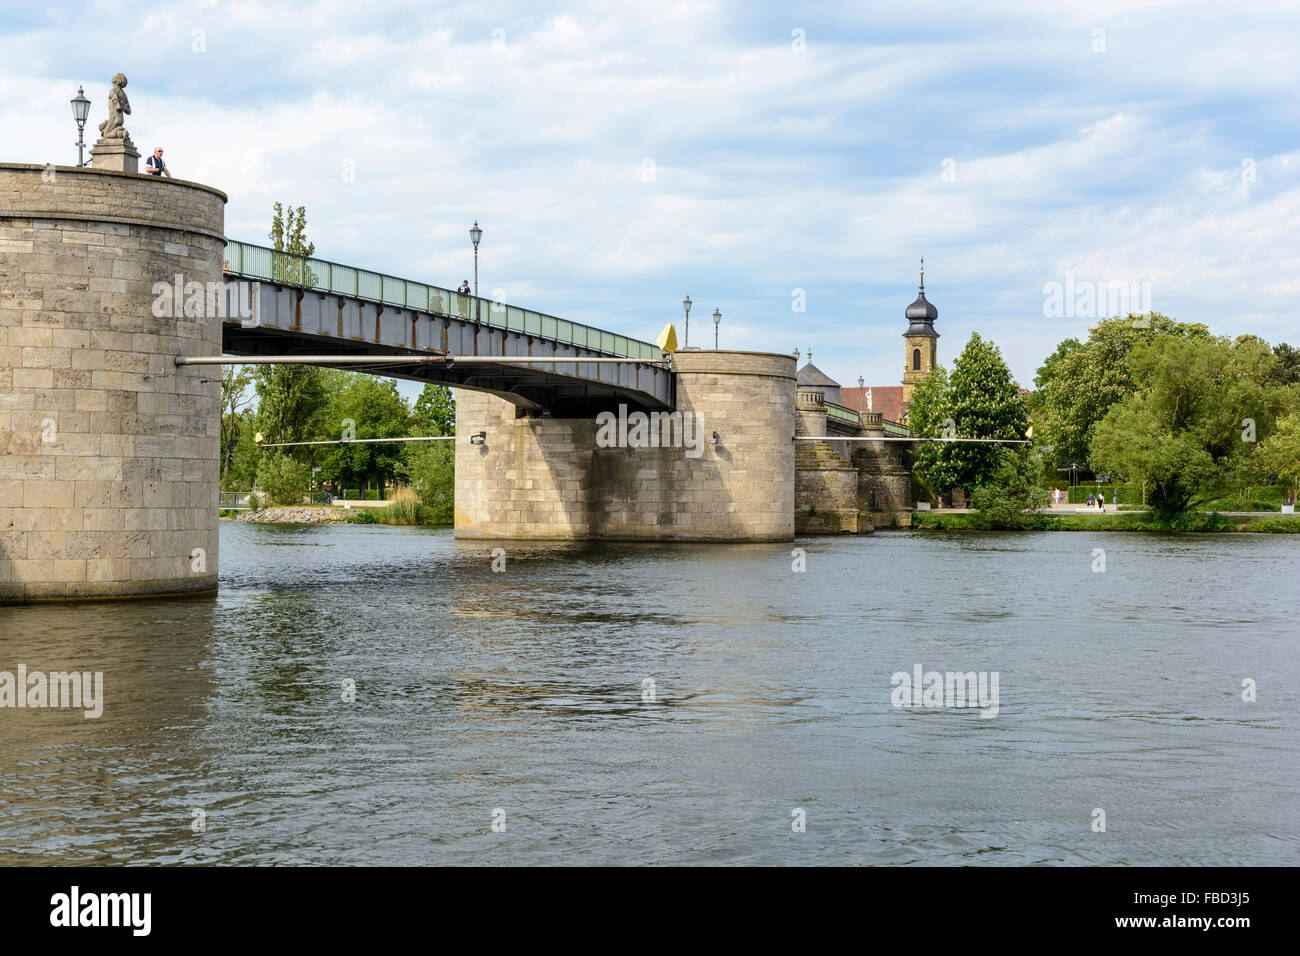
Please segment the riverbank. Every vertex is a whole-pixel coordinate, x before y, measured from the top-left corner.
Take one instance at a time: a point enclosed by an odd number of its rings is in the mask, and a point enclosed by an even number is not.
[[[1300,515],[1261,514],[1253,515],[1210,513],[1195,513],[1172,523],[1158,520],[1146,512],[1118,512],[1102,514],[1049,514],[1025,515],[1025,528],[1015,530],[1040,531],[1126,531],[1216,533],[1239,532],[1272,533],[1300,533]],[[913,515],[912,528],[916,530],[989,530],[982,516],[975,512],[955,513],[918,512]]]
[[[286,506],[244,511],[235,516],[224,512],[219,520],[246,523],[315,524],[346,522],[352,513],[347,510],[324,507],[296,507]]]
[[[448,526],[448,522],[431,522],[420,520],[421,515],[418,509],[388,507],[344,508],[337,506],[278,506],[235,513],[228,509],[221,511],[219,517],[222,522],[265,524],[388,524],[392,525],[441,527]]]

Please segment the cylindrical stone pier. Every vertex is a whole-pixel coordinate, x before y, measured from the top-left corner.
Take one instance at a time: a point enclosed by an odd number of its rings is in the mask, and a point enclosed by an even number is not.
[[[219,355],[222,323],[206,293],[208,282],[221,284],[225,194],[195,183],[93,169],[0,164],[0,602],[154,596],[215,590],[217,580],[220,396],[219,369],[175,366],[175,355]],[[159,298],[157,282],[174,290],[177,277],[188,286],[182,303]]]
[[[515,406],[495,396],[463,389],[457,391],[455,535],[460,538],[688,541],[789,541],[794,535],[795,362],[792,355],[695,349],[675,353],[677,412],[691,416],[686,442],[651,448],[631,440],[603,448],[596,419],[516,418]],[[473,446],[465,436],[485,430],[486,443]]]

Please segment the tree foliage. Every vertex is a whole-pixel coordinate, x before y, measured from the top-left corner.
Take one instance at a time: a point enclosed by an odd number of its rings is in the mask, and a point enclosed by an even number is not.
[[[1018,529],[1032,524],[1037,513],[1048,505],[1049,496],[1041,477],[1041,466],[1035,454],[1025,445],[999,448],[997,463],[989,479],[974,489],[971,495],[971,506],[981,515],[983,527],[995,529]]]
[[[435,523],[451,523],[454,516],[454,450],[452,442],[411,442],[406,445],[400,470],[417,494],[425,511],[425,520]]]
[[[1279,386],[1300,385],[1300,350],[1293,347],[1286,343],[1278,343],[1273,349],[1275,365],[1271,374],[1271,381]]]
[[[914,390],[908,420],[915,435],[933,438],[971,438],[1013,440],[1025,440],[1029,421],[1025,399],[1014,382],[997,346],[974,333],[954,364],[951,375],[939,375],[936,368]],[[941,491],[957,486],[973,489],[990,480],[1001,464],[1000,446],[990,443],[940,442],[919,443],[913,465],[920,481],[931,490]]]
[[[236,448],[247,419],[239,413],[253,400],[248,390],[252,380],[252,372],[247,366],[225,366],[222,373],[221,426],[221,472],[223,484],[227,483],[234,461]]]
[[[307,441],[323,437],[321,433],[326,421],[325,411],[328,399],[324,370],[318,367],[299,365],[258,365],[253,377],[258,402],[257,411],[257,427],[266,443]],[[310,460],[311,452],[306,449],[292,449],[291,456],[303,460]]]
[[[1256,469],[1269,477],[1275,476],[1286,485],[1286,498],[1288,503],[1295,504],[1300,493],[1300,403],[1292,393],[1290,404],[1290,409],[1277,419],[1273,431],[1262,440],[1257,451]]]
[[[297,461],[277,449],[266,449],[261,452],[257,473],[257,485],[270,499],[274,505],[300,505],[308,490],[310,481],[310,470],[307,464]]]
[[[1270,432],[1278,413],[1285,409],[1289,392],[1269,382],[1276,363],[1266,343],[1250,335],[1234,341],[1198,335],[1167,334],[1133,346],[1125,359],[1133,391],[1117,400],[1096,427],[1090,450],[1093,467],[1111,471],[1118,477],[1144,485],[1147,503],[1159,518],[1172,518],[1223,495],[1232,484],[1259,467],[1254,455],[1258,436]]]
[[[320,419],[320,427],[328,439],[404,437],[411,434],[411,413],[394,380],[361,373],[329,372],[327,378],[329,402]],[[348,488],[391,483],[398,474],[403,452],[403,443],[362,443],[320,446],[319,460],[321,481],[336,481]]]
[[[908,427],[914,435],[926,437],[940,437],[944,432],[944,422],[948,415],[947,407],[948,373],[944,366],[936,365],[918,382],[913,390],[907,413]],[[914,477],[924,497],[936,497],[949,487],[935,483],[943,480],[939,467],[938,446],[930,443],[920,443],[915,448],[913,462]]]
[[[1040,369],[1035,379],[1046,433],[1039,438],[1049,445],[1056,465],[1073,461],[1086,463],[1096,427],[1114,405],[1134,390],[1135,384],[1128,357],[1135,347],[1161,336],[1169,336],[1192,339],[1209,339],[1209,329],[1200,323],[1180,323],[1157,312],[1103,320],[1091,328],[1087,342],[1080,344],[1074,339],[1066,339]]]
[[[415,425],[428,435],[455,435],[455,408],[452,390],[444,384],[427,383],[415,401],[414,412]]]
[[[309,288],[316,286],[317,277],[307,264],[307,259],[314,255],[315,245],[306,238],[306,215],[304,206],[288,207],[287,212],[279,201],[273,204],[274,215],[269,237],[275,252],[272,257],[272,277],[274,281],[290,285],[299,285]]]

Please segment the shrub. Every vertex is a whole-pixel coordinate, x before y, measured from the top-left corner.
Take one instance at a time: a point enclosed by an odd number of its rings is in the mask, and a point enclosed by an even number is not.
[[[1015,529],[1038,526],[1038,511],[1048,505],[1048,495],[1032,457],[1023,451],[1003,450],[990,480],[976,488],[971,496],[971,505],[978,514],[980,524],[992,529]]]
[[[454,450],[448,442],[411,442],[404,452],[404,459],[400,469],[410,482],[422,506],[422,517],[424,521],[436,524],[449,524],[453,521],[455,488],[454,477]]]
[[[1245,526],[1245,530],[1253,532],[1274,533],[1295,533],[1300,534],[1300,515],[1293,516],[1281,516],[1264,518],[1251,522]]]
[[[306,464],[300,463],[278,451],[274,452],[262,451],[262,458],[258,465],[257,483],[268,496],[271,502],[278,505],[300,505],[310,485],[310,470]]]

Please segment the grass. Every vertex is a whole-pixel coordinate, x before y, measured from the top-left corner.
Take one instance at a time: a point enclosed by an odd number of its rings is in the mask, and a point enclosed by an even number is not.
[[[1133,531],[1209,533],[1244,531],[1267,533],[1300,533],[1300,516],[1245,516],[1231,517],[1214,513],[1191,513],[1169,521],[1159,519],[1147,512],[1123,512],[1092,515],[1025,515],[1025,530],[1044,531]],[[913,528],[920,530],[986,530],[984,519],[977,513],[948,515],[918,512],[913,515]]]
[[[382,508],[357,509],[345,520],[349,523],[360,524],[370,524],[379,523],[391,525],[416,526],[446,526],[451,522],[436,519],[431,509],[425,507],[416,493],[407,487],[397,491],[389,504]]]
[[[1287,516],[1272,516],[1256,518],[1241,530],[1254,532],[1269,533],[1300,533],[1300,515],[1289,515]]]
[[[379,519],[382,523],[400,525],[417,525],[423,523],[422,517],[423,507],[418,496],[408,488],[402,488],[397,491],[388,505],[380,510]]]

